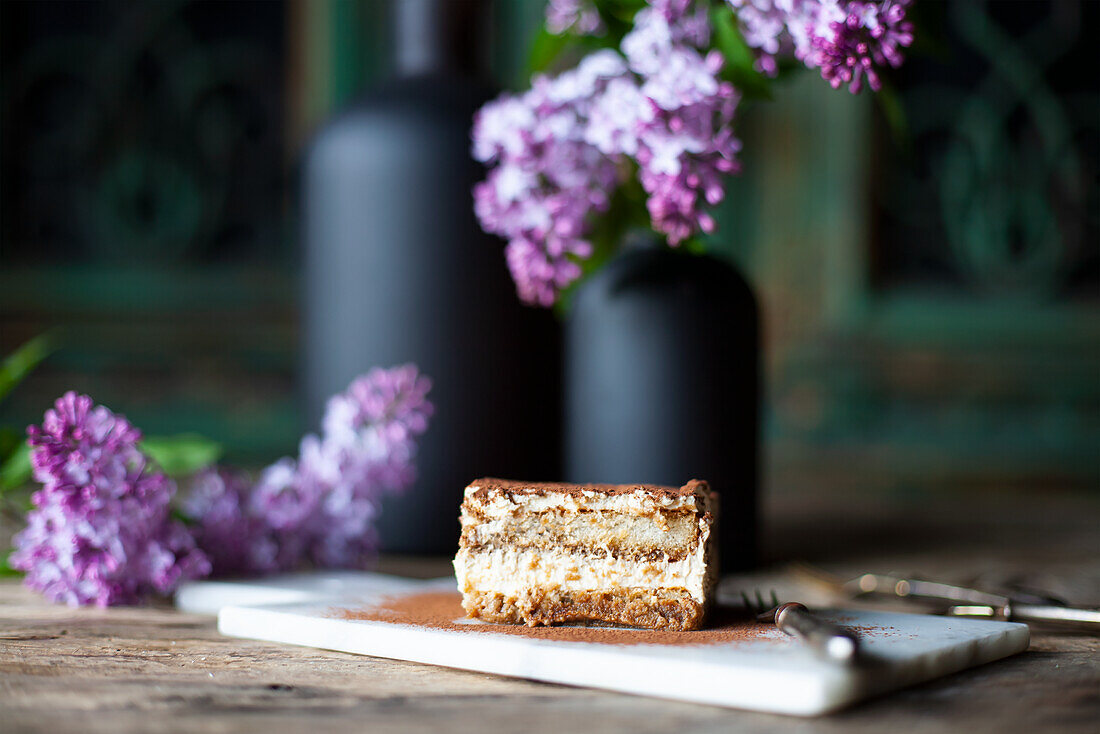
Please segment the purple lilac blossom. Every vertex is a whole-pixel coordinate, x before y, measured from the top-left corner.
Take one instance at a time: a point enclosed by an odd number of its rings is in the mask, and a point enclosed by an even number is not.
[[[882,87],[877,70],[886,66],[899,67],[903,60],[902,47],[908,47],[913,42],[913,27],[905,18],[907,0],[886,0],[882,2],[849,2],[846,9],[846,18],[829,23],[831,33],[813,38],[813,51],[809,57],[809,63],[821,69],[822,77],[835,88],[846,85],[852,93],[859,93],[865,81],[874,92]]]
[[[713,230],[713,221],[703,208],[718,202],[724,193],[722,176],[735,170],[740,143],[729,131],[738,98],[733,86],[719,80],[720,54],[702,52],[711,39],[706,4],[687,0],[666,0],[636,13],[633,30],[623,38],[620,53],[606,49],[587,56],[576,68],[554,77],[535,77],[530,92],[517,96],[507,95],[485,106],[474,119],[473,156],[492,167],[485,180],[474,188],[475,210],[484,229],[507,238],[506,259],[522,301],[547,307],[557,301],[560,291],[582,275],[580,264],[593,250],[588,238],[592,217],[606,211],[627,159],[636,160],[653,227],[675,245],[700,230]]]
[[[913,39],[913,25],[904,19],[910,0],[880,0],[876,2],[863,2],[856,0],[727,0],[736,12],[745,41],[758,52],[756,66],[761,72],[774,76],[777,70],[776,56],[792,55],[810,68],[819,68],[823,77],[835,88],[846,85],[853,94],[862,90],[865,81],[875,91],[880,85],[878,70],[887,65],[897,67],[903,60],[901,48],[911,46]]]
[[[783,52],[792,53],[790,37],[785,35],[789,18],[796,0],[786,3],[782,3],[775,0],[728,0],[736,12],[742,34],[747,44],[758,51],[754,68],[769,76],[775,76],[778,70],[775,58]]]
[[[674,23],[681,19],[687,12],[696,0],[649,0],[648,5],[656,12],[663,16],[666,21],[670,23]]]
[[[352,382],[345,393],[337,395],[329,400],[322,425],[327,436],[333,439],[340,437],[350,438],[372,428],[385,434],[387,445],[392,447],[426,431],[434,408],[426,398],[431,386],[430,380],[420,375],[415,366],[407,365],[387,370],[376,368]]]
[[[706,34],[683,26],[682,22],[698,17],[687,9],[679,24],[670,24],[655,8],[638,11],[634,29],[623,39],[622,48],[631,69],[643,80],[639,91],[652,107],[652,115],[637,124],[637,152],[634,156],[639,165],[639,179],[648,196],[647,207],[653,228],[664,234],[673,247],[699,231],[712,232],[716,224],[705,208],[721,202],[725,192],[723,177],[738,170],[737,156],[741,143],[730,131],[739,97],[732,85],[717,78],[722,66],[722,57],[716,50],[704,55],[700,49],[709,43],[709,25]]]
[[[390,369],[375,369],[351,382],[347,390],[332,397],[327,404],[320,435],[304,436],[296,458],[284,457],[266,468],[251,488],[243,476],[224,469],[211,469],[197,477],[182,508],[193,522],[199,543],[213,557],[215,574],[249,574],[294,570],[309,564],[320,567],[363,567],[373,556],[378,545],[375,526],[382,497],[408,490],[416,476],[414,463],[418,438],[427,430],[433,407],[426,397],[432,384],[412,364]]]
[[[554,34],[562,34],[568,32],[573,32],[579,35],[595,35],[602,34],[604,27],[598,11],[593,0],[548,0],[545,16],[547,29]]]
[[[783,55],[791,56],[806,62],[812,52],[814,39],[831,33],[830,26],[832,22],[843,19],[844,15],[840,0],[727,0],[736,13],[742,33],[748,45],[758,51],[756,69],[772,77],[778,70],[777,57]]]
[[[56,401],[54,408],[46,412],[42,426],[28,427],[35,479],[44,486],[32,496],[34,506],[27,518],[28,526],[14,537],[13,567],[26,572],[25,583],[52,600],[72,605],[93,604],[104,606],[139,602],[152,593],[170,593],[183,580],[208,575],[211,565],[182,524],[170,518],[170,503],[176,487],[164,474],[152,468],[137,444],[142,434],[125,419],[94,403],[89,397],[69,392]]]
[[[525,302],[546,306],[553,305],[559,291],[581,275],[574,258],[583,259],[591,255],[591,244],[587,238],[591,213],[606,211],[616,179],[615,161],[586,141],[588,111],[610,81],[627,70],[621,56],[609,50],[589,54],[579,66],[556,77],[536,76],[531,90],[520,96],[505,96],[483,107],[474,118],[473,151],[475,158],[493,166],[486,179],[474,188],[475,211],[484,229],[509,240],[505,256],[520,296]]]
[[[362,567],[376,552],[377,538],[374,527],[382,498],[407,490],[416,478],[414,462],[418,438],[427,430],[433,407],[426,397],[432,384],[412,364],[390,369],[375,369],[353,381],[347,390],[330,399],[322,423],[322,435],[307,435],[301,442],[297,459],[284,458],[264,470],[251,496],[248,513],[263,520],[276,541],[275,568],[289,571],[308,562],[321,567]]]
[[[295,459],[284,457],[262,471],[248,502],[250,514],[263,518],[267,526],[277,532],[294,534],[309,522],[320,503],[321,485],[310,480],[317,472],[313,470],[300,472],[298,463]],[[304,444],[301,448],[308,452],[308,448]]]
[[[251,481],[246,474],[224,468],[212,467],[201,471],[192,479],[187,497],[181,504],[182,513],[192,522],[191,530],[198,545],[210,559],[213,576],[258,575],[273,572],[279,568],[279,546],[276,534],[266,521],[252,511],[249,500],[252,490]]]

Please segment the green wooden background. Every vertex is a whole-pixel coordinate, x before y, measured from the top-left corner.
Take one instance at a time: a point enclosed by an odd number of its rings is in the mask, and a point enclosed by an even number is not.
[[[897,224],[894,173],[916,162],[898,157],[887,124],[870,99],[835,92],[808,73],[779,85],[774,103],[743,109],[739,125],[745,142],[744,173],[732,182],[712,247],[741,265],[755,285],[765,312],[767,481],[797,475],[891,491],[925,487],[1100,486],[1100,299],[1096,231],[1096,86],[1083,96],[1050,91],[1051,63],[1031,47],[1087,45],[1056,22],[1034,23],[1034,37],[998,26],[997,13],[968,5],[938,19],[979,59],[972,64],[983,105],[958,105],[943,86],[899,87],[899,97],[915,127],[926,125],[941,138],[964,134],[966,124],[987,123],[1062,130],[1083,170],[1076,173],[1085,212],[1084,240],[1072,245],[1054,231],[1040,231],[1023,256],[1005,249],[996,228],[975,226],[1004,213],[1005,203],[981,196],[1008,175],[973,176],[973,191],[946,187],[911,201],[905,216],[954,223],[935,230],[936,251],[966,278],[913,275],[889,256],[911,230]],[[195,430],[225,441],[236,461],[261,462],[292,450],[301,430],[294,388],[297,363],[297,261],[291,184],[300,147],[321,121],[382,73],[385,53],[380,4],[364,0],[303,0],[279,5],[280,48],[251,43],[259,62],[275,66],[283,191],[258,243],[235,258],[211,257],[209,243],[186,243],[178,257],[164,259],[131,245],[125,257],[69,256],[44,242],[0,240],[0,349],[6,351],[44,329],[62,325],[64,348],[3,407],[0,421],[34,421],[53,397],[74,386],[123,411],[151,434]],[[491,59],[501,85],[522,86],[528,45],[540,23],[540,2],[497,2]],[[1062,170],[1065,159],[1033,161],[1026,137],[1000,146],[994,160],[1003,170]],[[27,74],[26,58],[4,57],[4,136],[13,119],[12,80]],[[159,23],[174,34],[188,28],[190,2],[177,2],[161,12]],[[969,180],[980,159],[955,170],[953,181]],[[199,51],[215,43],[196,32],[189,43]],[[1072,278],[1048,263],[1076,263]],[[951,208],[964,199],[973,206],[962,213]],[[1013,195],[1023,190],[1018,180],[1005,189]],[[995,108],[1003,118],[980,117]]]

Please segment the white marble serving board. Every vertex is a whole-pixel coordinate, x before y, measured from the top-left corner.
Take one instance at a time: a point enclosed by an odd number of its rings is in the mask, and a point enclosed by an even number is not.
[[[1027,649],[1029,636],[1027,625],[931,616],[848,610],[821,613],[827,617],[870,632],[862,635],[865,661],[855,667],[822,661],[796,640],[770,628],[758,639],[707,645],[618,645],[538,639],[485,631],[483,622],[463,621],[483,627],[478,631],[452,631],[385,622],[340,618],[340,609],[361,609],[383,598],[429,590],[455,589],[453,578],[422,581],[365,573],[320,573],[280,577],[259,582],[194,582],[180,592],[176,604],[187,611],[208,612],[219,609],[219,630],[226,635],[391,658],[544,681],[760,711],[810,716],[830,712],[865,698],[1009,656]]]
[[[175,604],[181,611],[200,614],[216,614],[226,606],[251,606],[265,604],[278,604],[347,598],[370,598],[411,589],[419,591],[434,587],[452,589],[457,588],[453,577],[428,581],[360,571],[315,571],[256,578],[195,581],[183,583],[175,596]]]

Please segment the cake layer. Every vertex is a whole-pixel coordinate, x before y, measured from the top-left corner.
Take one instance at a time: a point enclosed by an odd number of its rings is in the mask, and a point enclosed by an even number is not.
[[[616,485],[598,484],[576,485],[557,483],[539,484],[487,478],[474,480],[465,490],[463,511],[475,511],[482,520],[511,515],[517,511],[534,512],[557,510],[576,512],[589,511],[613,512],[637,515],[647,515],[659,512],[704,512],[710,493],[705,482],[694,480],[680,488],[651,485]]]
[[[509,596],[518,596],[529,589],[560,589],[564,591],[601,591],[619,588],[682,589],[700,604],[705,602],[711,580],[706,561],[706,546],[701,543],[692,554],[680,560],[637,560],[583,552],[570,552],[564,549],[551,550],[504,548],[460,548],[454,562],[459,589],[462,593],[494,591]]]
[[[469,548],[497,547],[582,550],[618,557],[681,560],[691,554],[698,544],[701,528],[695,513],[665,511],[643,516],[604,511],[584,511],[578,512],[556,509],[535,513],[522,510],[490,519],[479,520],[476,511],[463,517],[461,544]]]
[[[469,616],[496,623],[525,623],[530,626],[549,625],[574,622],[590,622],[682,631],[698,629],[702,625],[706,607],[681,589],[618,588],[604,591],[567,591],[559,589],[530,589],[519,595],[507,595],[495,592],[472,592],[463,596],[463,607]]]

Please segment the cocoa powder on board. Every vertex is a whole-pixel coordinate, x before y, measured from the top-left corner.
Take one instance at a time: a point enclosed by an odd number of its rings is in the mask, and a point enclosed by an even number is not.
[[[675,631],[585,626],[528,627],[523,625],[488,624],[466,619],[461,604],[461,595],[456,592],[426,592],[389,598],[376,605],[359,609],[333,609],[330,615],[346,619],[379,621],[474,634],[494,633],[521,636],[535,639],[623,645],[709,645],[785,637],[774,626],[747,619],[741,610],[719,607],[712,613],[710,625],[699,631]]]

